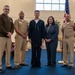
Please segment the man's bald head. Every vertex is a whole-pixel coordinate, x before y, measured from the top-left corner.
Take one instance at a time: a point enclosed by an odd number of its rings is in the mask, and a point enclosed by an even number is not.
[[[24,12],[22,11],[20,11],[19,16],[20,19],[23,19],[24,17]]]
[[[65,21],[70,21],[71,15],[70,14],[66,14],[65,19],[67,20]]]

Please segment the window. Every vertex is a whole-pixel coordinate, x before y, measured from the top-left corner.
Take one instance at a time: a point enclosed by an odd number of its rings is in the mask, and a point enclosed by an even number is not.
[[[46,10],[59,11],[64,11],[65,9],[65,0],[36,0],[36,10]]]

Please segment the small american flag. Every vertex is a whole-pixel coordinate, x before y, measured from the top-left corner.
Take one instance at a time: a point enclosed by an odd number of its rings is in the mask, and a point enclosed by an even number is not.
[[[70,14],[69,7],[69,0],[65,0],[65,8],[64,19],[63,23],[64,23],[67,21],[65,20],[66,14]]]

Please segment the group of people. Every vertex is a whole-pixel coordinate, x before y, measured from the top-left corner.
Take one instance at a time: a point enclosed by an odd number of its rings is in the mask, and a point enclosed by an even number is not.
[[[21,68],[20,67],[20,65],[24,66],[28,66],[28,65],[25,61],[26,50],[27,40],[27,35],[29,39],[29,41],[31,44],[31,49],[32,53],[31,58],[31,68],[41,68],[41,64],[40,60],[41,56],[41,51],[42,43],[45,41],[47,52],[47,61],[48,59],[46,66],[48,66],[55,67],[56,65],[56,51],[58,43],[59,26],[56,24],[53,16],[49,16],[48,21],[47,19],[47,23],[45,26],[43,19],[42,21],[39,17],[40,15],[40,11],[36,10],[35,9],[34,14],[35,18],[28,23],[29,22],[24,19],[24,17],[25,15],[23,11],[20,11],[19,16],[19,18],[13,23],[12,17],[11,19],[8,15],[10,10],[10,7],[7,5],[5,5],[3,9],[3,13],[0,16],[0,42],[1,40],[0,45],[0,72],[2,72],[2,54],[5,48],[6,48],[6,68],[9,69],[13,69],[14,67],[11,66],[10,62],[10,58],[11,42],[11,36],[13,33],[15,28],[16,34],[15,39],[15,43],[14,60],[15,68]],[[73,68],[74,64],[73,63],[74,52],[73,49],[73,42],[75,42],[71,39],[74,38],[74,25],[72,21],[71,21],[69,16],[67,13],[66,18],[66,23],[64,23],[63,27],[62,25],[63,41],[63,52],[64,62],[63,67],[64,67],[68,66],[68,62],[66,61],[68,61],[67,56],[68,58],[68,49],[70,52],[70,68]]]

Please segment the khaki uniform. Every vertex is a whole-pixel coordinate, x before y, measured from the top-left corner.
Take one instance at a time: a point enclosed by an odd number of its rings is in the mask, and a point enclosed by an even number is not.
[[[67,65],[68,63],[68,52],[69,50],[70,58],[69,56],[70,60],[69,65],[72,66],[74,66],[73,60],[74,58],[74,24],[71,20],[71,22],[63,24],[62,26],[63,38],[63,55],[64,65]]]
[[[25,39],[21,38],[23,37],[21,36],[20,35],[16,33],[15,40],[15,52],[14,59],[15,65],[23,64],[25,59],[26,52],[27,42],[27,38]],[[21,21],[23,20],[18,19],[14,22],[14,26],[17,26],[18,25],[19,30],[24,34],[26,34],[28,30],[28,22],[25,20]]]
[[[14,29],[13,20],[9,17],[4,14],[1,14],[0,17],[0,69],[2,69],[2,58],[4,50],[6,50],[6,65],[7,67],[11,66],[10,62],[10,58],[11,44],[11,38],[8,38],[7,33],[8,35],[8,31],[9,32],[13,33],[14,31]]]

